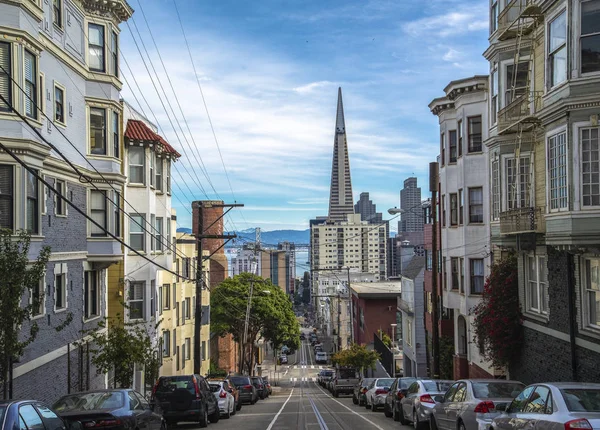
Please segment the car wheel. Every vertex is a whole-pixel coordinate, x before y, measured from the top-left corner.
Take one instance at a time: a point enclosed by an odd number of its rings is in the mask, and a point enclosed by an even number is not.
[[[242,409],[242,404],[241,400],[238,400],[237,407],[236,405],[236,410],[239,411]]]
[[[204,406],[202,415],[199,421],[199,427],[202,428],[206,428],[208,425],[208,416],[206,408]]]
[[[164,419],[162,420],[161,421],[161,425],[160,430],[168,430],[168,426],[166,421]]]
[[[466,428],[463,422],[461,421],[459,421],[458,429],[461,430],[466,430]]]
[[[333,395],[335,398],[339,398],[339,392],[336,390],[333,391]]]
[[[209,419],[211,423],[216,423],[219,421],[220,417],[220,411],[218,407],[219,406],[216,406],[215,411],[210,417],[209,415]]]
[[[384,413],[386,417],[391,418],[393,414],[392,413],[389,408],[387,402],[386,403],[384,406]]]
[[[423,427],[423,423],[419,421],[419,416],[415,408],[413,411],[412,423],[413,421],[413,426],[415,430],[419,430]],[[463,430],[465,429],[460,429]]]
[[[365,401],[365,405],[366,409],[371,409],[371,405],[369,403],[367,398]]]
[[[398,412],[399,420],[402,425],[406,425],[408,422],[405,417],[404,415],[404,411],[402,407],[402,405],[400,405],[400,409]]]
[[[429,419],[430,429],[431,430],[438,430],[438,428],[435,417],[432,414]]]
[[[357,397],[353,395],[352,400],[355,405],[359,403],[357,398],[355,398]]]
[[[237,411],[237,405],[235,401],[236,400],[234,400],[231,413],[232,417],[234,415],[236,415]]]

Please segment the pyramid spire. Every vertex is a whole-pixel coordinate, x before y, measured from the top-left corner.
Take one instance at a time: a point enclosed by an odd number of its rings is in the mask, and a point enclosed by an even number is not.
[[[346,214],[354,214],[354,209],[349,160],[346,136],[341,87],[338,90],[338,98],[336,118],[336,127],[334,139],[334,145],[329,206],[329,213],[328,218],[333,221],[346,221]]]

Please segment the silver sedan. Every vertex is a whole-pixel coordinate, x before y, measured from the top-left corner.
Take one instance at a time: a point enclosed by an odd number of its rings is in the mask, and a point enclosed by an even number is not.
[[[490,379],[457,380],[443,396],[436,396],[436,403],[430,416],[430,430],[487,430],[493,419],[503,411],[516,395],[520,393],[526,386],[520,382]]]
[[[444,394],[454,382],[446,380],[417,380],[410,385],[405,396],[401,401],[400,422],[405,424],[408,422],[412,422],[415,429],[420,429],[427,426],[431,412],[436,403],[434,398]]]
[[[490,430],[519,430],[529,428],[543,430],[600,429],[600,384],[572,383],[565,382],[561,383],[544,383],[531,385],[524,389],[511,403],[505,412],[493,420]]]

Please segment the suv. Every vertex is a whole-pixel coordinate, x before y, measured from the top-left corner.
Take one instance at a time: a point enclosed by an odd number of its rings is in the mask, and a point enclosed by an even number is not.
[[[315,360],[317,364],[327,364],[328,358],[327,353],[320,351],[315,353]]]
[[[327,382],[334,376],[334,370],[330,369],[324,369],[320,371],[318,376],[317,381],[321,386],[325,387]]]
[[[202,376],[194,374],[192,375],[162,376],[157,380],[152,392],[151,404],[159,406],[162,411],[163,417],[168,425],[173,425],[179,422],[198,422],[201,428],[207,427],[209,421],[213,423],[219,422],[220,414],[218,403],[207,382]]]
[[[242,404],[240,397],[240,393],[235,385],[234,385],[229,381],[222,378],[211,378],[210,375],[207,379],[208,384],[217,383],[222,384],[224,390],[230,393],[234,397],[236,410],[237,411],[241,410]]]
[[[252,383],[256,389],[259,397],[261,400],[266,398],[268,395],[267,389],[262,377],[256,376],[252,376],[251,379]]]
[[[252,383],[251,379],[247,376],[237,375],[230,375],[226,377],[227,382],[228,381],[238,389],[240,402],[244,402],[252,404],[256,403],[258,399],[258,394],[256,389]]]

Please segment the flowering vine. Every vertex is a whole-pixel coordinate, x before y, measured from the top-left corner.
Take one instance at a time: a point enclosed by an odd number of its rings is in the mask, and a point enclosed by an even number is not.
[[[484,358],[492,362],[495,367],[501,367],[508,366],[519,353],[523,338],[521,309],[519,304],[518,283],[518,265],[517,256],[513,253],[497,262],[492,266],[490,275],[486,280],[481,300],[473,310],[475,315],[474,322],[475,341],[480,345]]]

